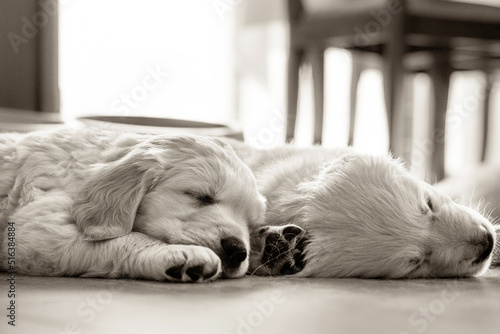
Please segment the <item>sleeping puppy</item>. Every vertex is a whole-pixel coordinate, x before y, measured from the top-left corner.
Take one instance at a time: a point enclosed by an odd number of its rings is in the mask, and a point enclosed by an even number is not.
[[[50,132],[0,135],[0,270],[11,270],[21,274],[52,276],[123,277],[185,282],[211,280],[221,276],[231,278],[243,276],[248,269],[249,227],[263,219],[265,205],[257,190],[252,173],[236,156],[230,146],[218,139],[190,136],[177,137],[158,135],[121,134],[102,130],[82,129],[66,129]]]
[[[257,179],[258,189],[267,199],[266,225],[251,231],[250,273],[258,275],[279,275],[294,274],[299,277],[413,278],[434,277],[467,277],[481,274],[489,267],[496,238],[493,226],[488,220],[476,211],[458,204],[426,183],[411,176],[400,163],[387,156],[377,156],[358,153],[351,149],[330,150],[321,148],[297,149],[286,147],[264,151],[256,150],[232,140],[232,145],[238,155],[252,170]]]

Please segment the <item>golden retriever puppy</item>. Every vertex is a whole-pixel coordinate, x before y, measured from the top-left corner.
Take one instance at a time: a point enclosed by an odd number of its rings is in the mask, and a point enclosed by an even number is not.
[[[496,238],[493,226],[488,220],[476,211],[458,204],[426,183],[411,176],[400,163],[388,156],[378,156],[358,153],[351,149],[330,150],[321,148],[297,149],[286,147],[264,151],[255,150],[237,142],[230,142],[241,159],[249,165],[257,179],[258,189],[267,198],[267,209],[265,225],[252,231],[251,236],[250,273],[261,275],[294,274],[299,277],[411,278],[436,277],[467,277],[481,274],[489,267]]]
[[[263,219],[265,205],[257,190],[252,173],[238,158],[229,145],[218,139],[192,136],[178,136],[123,134],[108,131],[87,129],[66,129],[50,132],[0,135],[0,232],[1,236],[0,269],[4,271],[11,270],[22,274],[51,276],[124,277],[185,282],[211,280],[221,276],[231,278],[243,276],[248,270],[249,227]]]

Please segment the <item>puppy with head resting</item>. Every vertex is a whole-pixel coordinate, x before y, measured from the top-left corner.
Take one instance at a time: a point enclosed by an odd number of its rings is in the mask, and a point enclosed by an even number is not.
[[[479,275],[487,270],[491,262],[496,236],[494,227],[489,220],[474,210],[456,203],[430,185],[411,176],[398,161],[388,156],[379,156],[359,153],[351,149],[339,149],[335,150],[319,148],[301,149],[286,147],[268,150],[256,150],[236,141],[230,141],[239,157],[252,169],[257,179],[258,189],[267,199],[267,210],[265,224],[251,232],[250,274],[263,275],[282,275],[293,274],[298,277],[414,278],[437,277],[465,277]]]
[[[190,136],[177,137],[156,135],[121,134],[109,131],[86,129],[67,129],[48,132],[37,132],[26,134],[0,134],[0,267],[2,271],[13,270],[20,274],[52,276],[123,277],[185,282],[211,280],[221,276],[232,278],[245,275],[249,264],[249,226],[260,223],[263,218],[265,205],[257,190],[252,173],[238,158],[229,145],[218,139]]]

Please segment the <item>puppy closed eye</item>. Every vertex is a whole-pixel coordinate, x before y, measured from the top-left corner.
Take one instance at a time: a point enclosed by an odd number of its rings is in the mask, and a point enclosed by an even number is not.
[[[432,213],[434,210],[433,202],[432,201],[430,197],[427,197],[427,206]]]
[[[193,191],[186,191],[183,193],[189,196],[195,200],[198,206],[209,206],[214,204],[217,202],[214,196],[210,194],[191,192]]]
[[[430,197],[426,197],[426,204],[423,206],[422,206],[421,210],[423,214],[427,214],[429,212],[434,212],[434,205]]]

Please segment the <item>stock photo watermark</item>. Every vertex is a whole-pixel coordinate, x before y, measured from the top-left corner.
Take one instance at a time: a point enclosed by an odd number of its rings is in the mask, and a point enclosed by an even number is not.
[[[237,319],[238,324],[234,333],[241,334],[251,334],[255,332],[255,330],[262,326],[267,318],[271,317],[275,312],[277,305],[281,305],[285,303],[286,297],[281,290],[274,290],[268,298],[261,301],[254,301],[253,306],[253,310],[245,316],[238,316]],[[223,334],[231,334],[226,332]]]
[[[252,136],[248,138],[248,144],[256,148],[261,149],[269,148],[280,144],[279,140],[283,137],[284,130],[286,125],[286,121],[284,117],[284,113],[277,108],[273,108],[271,112],[271,116],[267,125],[261,128],[256,135]]]
[[[448,116],[445,123],[451,127],[449,128],[456,129],[475,112],[477,111],[481,103],[485,103],[486,97],[486,84],[482,82],[473,90],[472,94],[469,94],[463,98],[461,102],[456,104],[452,106],[448,112]]]
[[[445,129],[438,128],[433,130],[432,136],[419,141],[415,141],[415,143],[413,146],[411,156],[411,165],[420,167],[423,166],[426,162],[428,158],[434,150],[435,144],[440,144],[444,143],[445,139]]]
[[[36,37],[40,29],[46,26],[50,21],[55,19],[59,9],[59,5],[63,5],[68,3],[73,0],[44,0],[39,2],[39,10],[37,11],[30,17],[23,16],[20,20],[19,30],[16,32],[11,31],[7,34],[7,38],[9,41],[15,54],[19,53],[22,46],[29,43],[32,39]]]
[[[403,8],[400,0],[392,0],[387,2],[386,8],[377,10],[371,10],[370,13],[374,19],[368,22],[361,28],[357,26],[354,29],[355,34],[353,42],[357,46],[364,46],[368,45],[372,43],[374,39],[378,38],[383,29],[387,27],[391,22],[394,15],[397,15],[402,12]]]
[[[81,318],[81,321],[71,321],[67,322],[62,330],[52,334],[76,334],[83,333],[82,327],[86,324],[89,324],[96,319],[97,314],[103,312],[107,306],[112,302],[113,298],[111,291],[104,289],[96,293],[92,296],[87,298],[83,301],[78,304],[75,310],[76,314]]]
[[[399,334],[407,334],[422,333],[429,328],[430,325],[440,317],[446,310],[448,306],[457,300],[461,293],[455,287],[448,283],[447,287],[440,292],[438,297],[433,299],[426,305],[420,308],[409,316],[408,322],[410,329],[406,331],[399,332]]]
[[[224,20],[225,18],[226,13],[234,11],[238,5],[239,5],[245,0],[217,0],[213,1],[212,5],[218,16],[221,20]]]
[[[154,68],[151,66],[146,67],[146,75],[142,78],[141,83],[136,85],[126,93],[123,93],[111,103],[110,109],[113,114],[124,116],[129,115],[132,110],[136,108],[155,90],[169,77],[169,72],[162,70],[157,64]]]
[[[16,255],[16,228],[14,222],[8,222],[7,231],[7,261],[8,271],[9,277],[5,280],[9,281],[7,294],[8,300],[7,313],[8,325],[12,326],[16,326],[16,267],[15,263]]]
[[[486,97],[486,84],[482,82],[470,93],[459,102],[450,107],[446,114],[444,115],[446,128],[453,130],[457,129],[476,112],[482,103],[485,103]],[[442,144],[445,142],[446,130],[443,128],[435,128],[429,137],[425,138],[414,143],[411,157],[412,165],[419,167],[426,163],[426,160],[432,153],[436,144]]]

